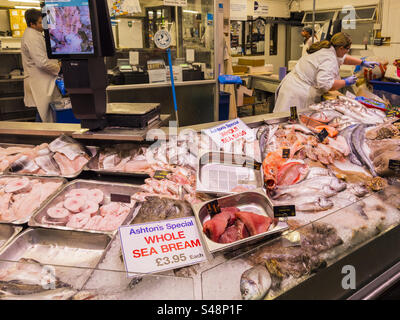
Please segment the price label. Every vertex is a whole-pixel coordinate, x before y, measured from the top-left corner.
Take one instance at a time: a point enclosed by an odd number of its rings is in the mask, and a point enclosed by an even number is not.
[[[261,163],[256,161],[246,161],[243,163],[243,167],[244,167],[256,170],[260,170],[261,168]]]
[[[180,268],[189,265],[199,263],[206,260],[204,250],[196,224],[194,216],[185,218],[125,226],[119,228],[121,243],[125,266],[129,278],[138,274],[136,273],[150,273],[159,272],[171,269]]]
[[[127,203],[131,203],[131,197],[130,195],[116,194],[110,194],[110,198],[111,202],[118,202]]]
[[[322,143],[329,134],[327,130],[324,128],[317,136],[320,142]]]
[[[393,159],[389,160],[389,169],[395,171],[396,173],[400,173],[400,160],[391,160]]]
[[[296,216],[296,212],[295,207],[294,205],[288,205],[284,206],[273,206],[274,216],[276,218],[292,217]]]
[[[295,122],[298,121],[297,107],[296,106],[292,106],[291,108],[290,106],[290,120],[291,122]]]
[[[167,178],[167,176],[172,172],[165,170],[159,170],[155,171],[155,173],[153,177],[155,179],[162,180]]]
[[[212,217],[217,214],[221,212],[221,209],[219,205],[218,200],[214,200],[206,204],[206,208],[211,217]]]
[[[290,157],[290,149],[283,149],[282,152],[282,158],[286,159]]]

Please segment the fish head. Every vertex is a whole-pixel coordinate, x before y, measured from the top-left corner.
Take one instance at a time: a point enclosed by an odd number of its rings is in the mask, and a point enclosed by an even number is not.
[[[268,292],[271,286],[272,281],[269,273],[267,269],[264,265],[259,265],[245,271],[242,275],[240,282],[240,289],[243,300],[258,300],[263,298]]]

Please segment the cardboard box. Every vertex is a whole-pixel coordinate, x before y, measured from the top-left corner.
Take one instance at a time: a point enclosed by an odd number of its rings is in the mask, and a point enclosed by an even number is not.
[[[263,59],[247,59],[239,58],[238,65],[243,65],[255,67],[264,66],[265,64],[265,60]]]
[[[237,74],[248,73],[248,71],[249,67],[240,65],[237,65],[232,67],[233,69],[233,73]]]

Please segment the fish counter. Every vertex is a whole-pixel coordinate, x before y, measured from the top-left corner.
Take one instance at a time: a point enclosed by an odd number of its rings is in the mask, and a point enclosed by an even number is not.
[[[86,141],[63,135],[41,145],[0,145],[0,228],[0,286],[0,299],[234,299],[258,299],[311,298],[344,299],[354,294],[398,262],[400,211],[399,191],[400,121],[377,110],[367,108],[354,100],[341,96],[336,99],[313,105],[295,119],[280,115],[267,115],[263,121],[246,122],[255,140],[240,139],[223,147],[199,130],[181,130],[153,143],[105,143],[94,146],[85,145]],[[206,258],[203,262],[150,274],[140,272],[127,276],[119,227],[188,218],[194,217]],[[356,287],[346,290],[340,286],[344,274],[337,270],[343,263],[357,266]],[[332,287],[318,288],[323,282],[330,283]],[[375,266],[368,260],[374,256]]]

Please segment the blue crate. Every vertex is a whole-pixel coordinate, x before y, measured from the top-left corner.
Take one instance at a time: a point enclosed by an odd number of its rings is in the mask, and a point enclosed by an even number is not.
[[[59,123],[80,123],[80,120],[76,119],[72,111],[72,108],[62,109],[57,109],[55,105],[56,104],[50,103],[50,107],[52,111],[54,122]]]
[[[380,81],[376,80],[372,80],[368,82],[373,86],[374,94],[380,96],[378,97],[383,97],[384,94],[385,98],[389,100],[391,104],[395,106],[399,106],[400,104],[400,83],[390,82]]]

